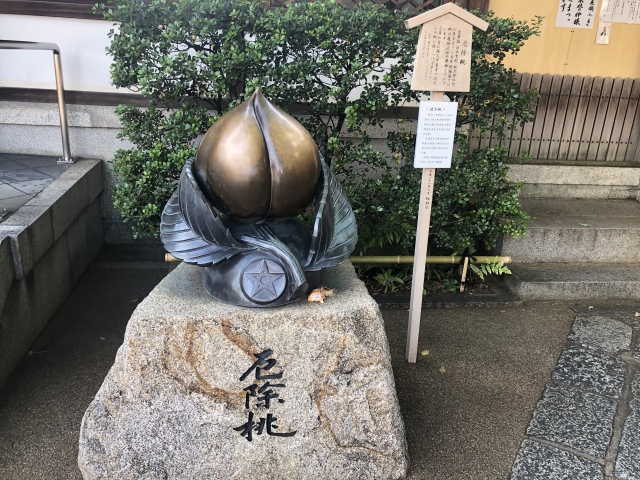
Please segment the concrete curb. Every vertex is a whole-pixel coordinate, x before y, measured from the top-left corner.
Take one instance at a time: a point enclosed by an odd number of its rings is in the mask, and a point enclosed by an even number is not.
[[[82,160],[73,165],[62,175],[0,225],[0,332],[0,386],[69,294],[85,270],[97,255],[103,244],[102,223],[98,196],[102,190],[102,160]]]
[[[496,278],[492,277],[488,277],[486,283],[492,291],[492,293],[475,295],[465,294],[451,294],[427,295],[423,297],[423,308],[456,308],[517,306],[522,304],[522,300],[508,289]],[[373,295],[374,300],[378,303],[380,308],[384,310],[405,310],[409,308],[410,304],[410,295]]]

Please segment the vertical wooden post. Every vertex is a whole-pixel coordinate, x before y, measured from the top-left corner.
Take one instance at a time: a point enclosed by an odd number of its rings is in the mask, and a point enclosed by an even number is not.
[[[459,288],[460,293],[464,292],[467,273],[468,271],[469,262],[469,258],[470,257],[466,256],[464,258],[461,276],[460,285],[460,290]]]
[[[434,183],[436,168],[425,168],[422,173],[416,242],[415,246],[410,307],[406,351],[406,358],[409,363],[416,363],[423,293],[427,251]],[[432,92],[430,98],[431,102],[440,102],[444,100],[444,92]]]
[[[430,102],[444,102],[444,92],[470,92],[472,53],[472,39],[473,27],[485,32],[489,26],[487,22],[452,3],[446,3],[430,11],[411,18],[405,21],[405,28],[409,29],[420,26],[420,30],[411,85],[411,90],[422,91],[431,91]],[[406,352],[406,358],[409,363],[416,363],[429,232],[433,192],[436,169],[422,167],[450,168],[453,146],[453,136],[443,138],[445,124],[451,131],[447,134],[452,134],[455,127],[455,115],[451,103],[444,109],[442,105],[430,107],[430,113],[449,111],[453,116],[453,124],[444,121],[447,115],[440,113],[430,117],[426,112],[425,122],[429,118],[437,127],[438,135],[432,137],[426,130],[419,130],[429,125],[419,125],[418,136],[425,135],[419,149],[417,144],[414,168],[423,168],[420,195],[417,231],[415,248]],[[449,158],[443,157],[441,150],[445,144],[449,150]],[[453,41],[446,41],[450,36]]]

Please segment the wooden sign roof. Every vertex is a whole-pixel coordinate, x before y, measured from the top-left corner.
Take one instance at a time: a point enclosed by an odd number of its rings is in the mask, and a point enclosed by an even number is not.
[[[482,31],[486,31],[489,26],[487,22],[472,14],[458,6],[452,3],[448,3],[405,21],[405,28],[410,29],[448,14],[454,15]]]

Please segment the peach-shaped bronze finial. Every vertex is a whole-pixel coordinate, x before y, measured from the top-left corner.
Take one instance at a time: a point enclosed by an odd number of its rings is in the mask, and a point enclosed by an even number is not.
[[[205,182],[204,192],[217,197],[209,200],[229,213],[242,218],[290,217],[301,213],[313,198],[321,171],[320,155],[317,146],[308,131],[295,119],[271,103],[257,89],[250,98],[220,118],[206,133],[198,149],[195,162],[196,174],[200,183]]]

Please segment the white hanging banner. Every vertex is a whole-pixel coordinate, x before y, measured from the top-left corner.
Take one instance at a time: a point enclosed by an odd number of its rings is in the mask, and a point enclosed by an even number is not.
[[[579,29],[590,29],[594,27],[598,3],[598,0],[559,0],[559,4],[556,22],[556,27]]]
[[[603,0],[602,8],[600,14],[600,21],[605,22],[636,24],[640,24],[640,0]]]
[[[450,168],[452,159],[458,102],[432,102],[422,101],[420,103],[414,163],[414,168]]]

